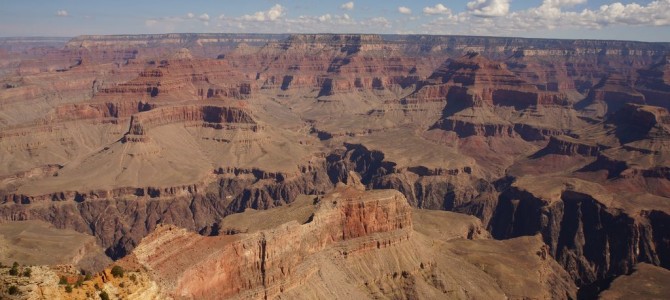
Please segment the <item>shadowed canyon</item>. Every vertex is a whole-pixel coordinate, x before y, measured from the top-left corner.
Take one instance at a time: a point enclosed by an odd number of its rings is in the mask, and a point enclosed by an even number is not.
[[[9,267],[0,267],[0,284],[19,286],[19,296],[0,291],[0,296],[15,299],[95,298],[102,289],[114,299],[297,299],[382,299],[617,299],[670,297],[667,281],[670,258],[670,43],[422,35],[256,34],[165,34],[149,35],[80,36],[70,39],[44,38],[2,38],[0,46],[0,263],[32,266],[32,277],[16,278],[5,274]],[[65,292],[58,279],[75,282],[82,270],[90,277],[73,292]],[[112,265],[126,269],[126,277],[112,275]]]

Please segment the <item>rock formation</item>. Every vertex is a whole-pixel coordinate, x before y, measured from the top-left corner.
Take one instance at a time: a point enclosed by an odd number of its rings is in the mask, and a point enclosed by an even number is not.
[[[221,236],[204,237],[173,226],[163,226],[147,236],[125,261],[135,261],[146,268],[163,293],[177,299],[208,298],[346,297],[366,298],[385,297],[505,297],[575,297],[575,288],[566,273],[548,256],[542,243],[532,237],[504,242],[485,240],[487,233],[478,222],[464,216],[411,209],[402,195],[396,191],[385,190],[364,192],[350,187],[342,187],[324,196],[303,197],[288,206],[263,212],[248,211],[228,217],[220,226]],[[500,263],[500,257],[504,257],[503,265],[512,269],[509,273],[489,270],[487,266]],[[524,282],[519,290],[508,276],[512,276]],[[527,277],[525,272],[536,272],[539,277]],[[453,272],[454,268],[460,268],[459,275]],[[421,225],[421,229],[414,229],[413,225]],[[523,261],[524,267],[514,264]],[[520,255],[515,251],[523,251],[525,256]],[[439,243],[431,248],[430,243]]]

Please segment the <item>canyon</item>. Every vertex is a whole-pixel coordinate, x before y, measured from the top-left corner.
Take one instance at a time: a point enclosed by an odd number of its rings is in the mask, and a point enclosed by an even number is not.
[[[166,34],[158,35],[81,36],[70,39],[0,39],[0,226],[27,226],[33,221],[51,225],[36,231],[72,230],[91,238],[81,247],[96,257],[93,263],[81,264],[69,258],[72,264],[92,272],[103,271],[110,258],[141,278],[127,294],[148,292],[171,298],[323,298],[342,297],[373,298],[573,298],[622,297],[636,281],[663,280],[670,263],[670,44],[621,41],[535,39],[463,36],[297,34]],[[111,293],[119,290],[117,279],[104,279]],[[22,264],[63,264],[26,259]],[[665,290],[648,291],[664,296]]]

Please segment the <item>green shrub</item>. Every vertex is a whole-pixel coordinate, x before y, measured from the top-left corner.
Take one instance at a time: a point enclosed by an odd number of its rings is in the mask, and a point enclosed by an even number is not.
[[[26,277],[31,277],[32,271],[30,268],[26,268],[23,273],[23,276]]]
[[[104,291],[102,291],[99,295],[100,299],[103,300],[108,300],[110,299],[108,294]]]
[[[72,293],[72,289],[73,290],[71,285],[67,284],[69,285],[66,285],[65,290],[67,293]]]
[[[14,285],[13,285],[8,288],[8,294],[11,295],[15,295],[19,293],[18,287]]]
[[[13,267],[12,267],[9,272],[9,275],[16,276],[18,276],[19,272],[17,268]]]
[[[114,266],[111,270],[111,274],[116,278],[119,277],[123,277],[124,275],[124,270],[122,267],[118,266]]]

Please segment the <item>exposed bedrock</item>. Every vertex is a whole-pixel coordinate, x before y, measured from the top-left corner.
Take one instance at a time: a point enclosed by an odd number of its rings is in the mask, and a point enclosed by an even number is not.
[[[412,231],[412,211],[402,195],[395,191],[362,192],[352,188],[343,188],[323,198],[307,223],[288,222],[275,228],[242,235],[239,239],[235,236],[222,240],[221,248],[213,247],[213,252],[205,260],[184,266],[183,274],[177,274],[170,270],[173,264],[177,264],[186,258],[170,250],[175,244],[186,245],[202,243],[206,245],[205,241],[177,228],[163,227],[155,233],[146,238],[134,253],[138,260],[159,278],[166,289],[177,298],[217,298],[238,295],[249,298],[273,298],[307,280],[315,271],[316,267],[310,257],[339,242],[357,239],[357,243],[341,244],[339,249],[346,256],[370,249],[384,248],[408,239]]]
[[[220,170],[216,181],[207,185],[203,183],[183,186],[169,187],[121,188],[107,191],[71,192],[56,193],[40,196],[4,195],[4,204],[0,206],[0,214],[2,221],[31,220],[42,220],[53,224],[59,228],[67,228],[95,236],[111,258],[123,257],[136,246],[140,239],[153,230],[158,223],[172,224],[208,235],[220,219],[229,214],[243,211],[247,208],[266,209],[292,202],[299,194],[321,194],[333,188],[323,166],[307,167],[294,174],[270,173],[259,170]]]
[[[254,125],[251,130],[258,130],[255,121],[249,112],[241,108],[235,107],[211,106],[187,105],[183,106],[162,107],[150,111],[138,114],[132,116],[130,124],[129,134],[134,135],[143,135],[145,131],[151,128],[166,124],[182,122],[193,122],[191,121],[210,123],[218,123]]]
[[[631,215],[620,209],[609,208],[588,194],[567,190],[561,194],[560,199],[552,202],[540,198],[527,191],[514,187],[510,187],[501,194],[489,227],[494,238],[503,239],[540,233],[550,249],[550,253],[568,272],[575,280],[577,284],[582,286],[630,272],[636,263],[645,262],[668,267],[668,236],[667,229],[670,224],[670,216],[660,211],[643,211],[637,215]]]
[[[0,214],[4,220],[43,220],[62,228],[69,228],[96,236],[109,255],[114,258],[122,257],[159,223],[167,223],[208,234],[219,220],[230,213],[241,212],[248,208],[266,209],[292,202],[299,194],[322,194],[332,189],[334,183],[350,181],[349,170],[361,174],[363,183],[372,189],[393,188],[403,192],[411,206],[432,209],[474,212],[486,219],[490,218],[494,204],[490,201],[482,203],[471,201],[494,188],[488,182],[474,177],[470,166],[451,170],[430,168],[419,166],[396,170],[394,163],[385,161],[383,153],[369,150],[361,145],[347,144],[347,151],[330,155],[326,161],[305,166],[295,173],[284,173],[268,172],[258,169],[215,169],[215,180],[209,184],[205,182],[188,185],[169,187],[128,187],[109,190],[81,191],[66,191],[38,196],[16,195],[12,194],[2,196],[5,204],[0,207]]]
[[[359,144],[345,144],[346,149],[341,152],[336,152],[328,156],[328,175],[332,182],[345,182],[351,170],[361,175],[361,182],[369,189],[395,189],[402,192],[412,206],[422,208],[444,210],[459,210],[468,205],[483,192],[491,190],[492,186],[487,182],[478,178],[472,174],[472,167],[465,167],[454,169],[430,168],[423,166],[417,166],[397,168],[395,163],[387,160],[382,152],[368,149],[364,146]]]
[[[130,262],[135,266],[140,265],[160,287],[161,292],[177,299],[249,299],[286,298],[293,299],[336,298],[343,295],[357,299],[391,298],[395,299],[472,298],[476,299],[501,298],[523,299],[574,298],[577,290],[568,275],[547,253],[547,248],[538,236],[502,241],[489,240],[479,221],[471,217],[445,212],[411,209],[400,193],[392,190],[363,191],[354,184],[337,188],[327,195],[301,197],[292,205],[265,211],[247,211],[223,220],[222,228],[240,229],[233,231],[225,230],[225,235],[205,237],[173,226],[162,226],[142,240],[134,252],[118,264]]]
[[[513,124],[500,124],[492,123],[488,124],[484,123],[471,122],[466,120],[451,119],[447,118],[439,121],[438,127],[447,131],[452,131],[457,133],[459,137],[479,136],[492,137],[492,136],[499,137],[514,137],[515,135]]]
[[[156,106],[154,105],[137,100],[130,100],[128,101],[115,101],[69,104],[60,106],[55,109],[54,116],[57,120],[62,121],[70,120],[91,119],[122,118],[127,118],[136,113],[150,110]]]
[[[602,145],[586,143],[570,137],[564,136],[551,136],[549,139],[549,143],[541,150],[532,156],[534,157],[538,157],[549,154],[570,155],[578,155],[596,157],[600,151],[605,149],[608,147]]]
[[[295,200],[298,195],[305,194],[322,194],[332,189],[333,185],[327,175],[325,163],[307,167],[303,167],[300,173],[296,174],[270,173],[259,170],[234,170],[218,178],[218,196],[222,201],[227,202],[226,214],[243,211],[247,208],[258,209],[267,209],[289,203]]]

